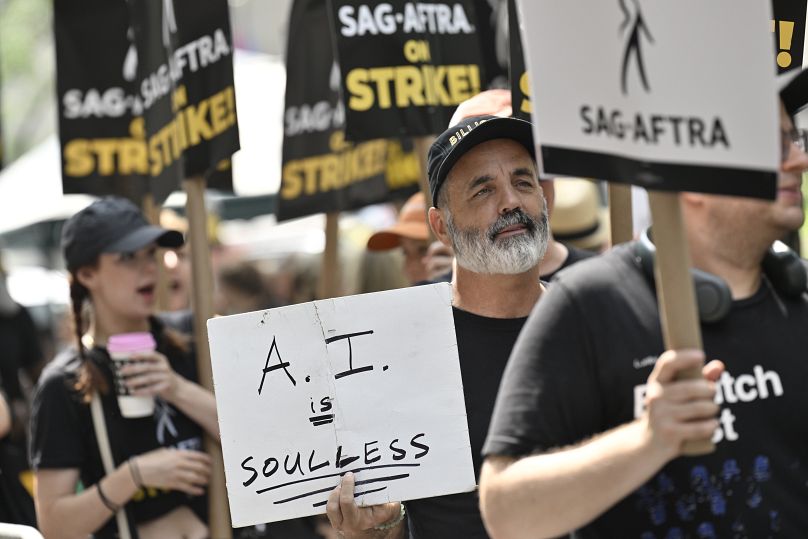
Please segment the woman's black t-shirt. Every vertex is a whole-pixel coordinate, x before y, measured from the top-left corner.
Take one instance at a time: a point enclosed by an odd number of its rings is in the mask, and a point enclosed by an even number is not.
[[[78,468],[82,485],[88,488],[105,476],[94,431],[89,404],[84,403],[75,386],[81,361],[74,349],[56,357],[44,370],[35,393],[31,422],[30,458],[33,470]],[[168,403],[158,398],[153,416],[142,418],[122,418],[114,390],[102,396],[102,402],[113,455],[116,467],[129,458],[162,447],[196,450],[202,451],[202,429],[188,417]],[[180,506],[190,506],[204,521],[206,504],[204,497],[191,497],[181,492],[150,488],[140,490],[126,506],[129,522],[135,525],[159,517]],[[175,346],[164,336],[162,323],[153,319],[152,332],[157,343],[157,350],[166,356],[175,372],[189,380],[197,380],[193,355]],[[95,347],[85,355],[97,365],[112,386],[111,360],[105,348]],[[116,536],[116,520],[111,519],[94,535],[98,539]]]

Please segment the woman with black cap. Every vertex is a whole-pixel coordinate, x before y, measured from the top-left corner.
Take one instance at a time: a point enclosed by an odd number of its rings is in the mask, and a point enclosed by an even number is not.
[[[149,225],[137,207],[122,198],[102,198],[67,220],[63,230],[62,246],[70,276],[70,287],[76,335],[76,348],[59,355],[45,370],[37,388],[32,413],[31,458],[36,477],[35,497],[39,526],[46,537],[117,537],[206,538],[204,493],[210,474],[210,460],[202,450],[203,431],[219,439],[214,396],[192,381],[196,378],[195,366],[186,341],[153,317],[157,271],[155,254],[157,247],[177,248],[184,242],[181,233]],[[154,342],[154,350],[137,353],[134,361],[115,365],[108,350],[115,340],[135,334]],[[120,397],[145,397],[150,406],[145,417],[130,418]],[[109,441],[109,454],[104,450],[105,438]],[[113,457],[104,462],[105,453]]]

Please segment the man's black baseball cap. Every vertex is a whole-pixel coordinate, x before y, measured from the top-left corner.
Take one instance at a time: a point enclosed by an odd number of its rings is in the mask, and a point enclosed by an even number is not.
[[[179,231],[165,229],[148,223],[139,208],[129,201],[118,197],[105,197],[94,202],[67,220],[62,229],[61,245],[68,270],[74,271],[85,265],[92,264],[101,253],[113,253],[134,252],[154,242],[162,247],[175,248],[180,247],[184,242],[183,235]]]
[[[483,115],[465,118],[459,123],[453,126],[437,137],[430,149],[428,155],[428,177],[433,207],[437,207],[438,194],[449,172],[456,162],[467,152],[481,143],[496,139],[510,139],[522,144],[535,160],[535,150],[531,123],[517,118]]]

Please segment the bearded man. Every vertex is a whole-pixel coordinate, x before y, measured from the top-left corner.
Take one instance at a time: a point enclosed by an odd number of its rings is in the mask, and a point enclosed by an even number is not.
[[[429,152],[428,176],[434,206],[429,211],[429,222],[436,237],[454,250],[458,267],[453,278],[453,309],[475,475],[479,473],[482,449],[501,377],[513,345],[529,313],[544,290],[540,280],[539,264],[547,248],[548,226],[546,203],[539,180],[530,123],[518,119],[489,116],[465,118],[438,137]],[[415,539],[462,537],[466,539],[488,538],[480,515],[477,491],[466,493],[359,508],[354,501],[354,476],[347,474],[328,499],[327,512],[333,526],[347,538],[401,539],[408,536]]]

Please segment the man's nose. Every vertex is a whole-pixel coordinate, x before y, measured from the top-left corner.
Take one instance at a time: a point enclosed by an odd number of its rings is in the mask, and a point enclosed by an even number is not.
[[[782,163],[781,167],[784,172],[795,172],[802,173],[808,170],[808,154],[804,151],[795,143],[791,143],[789,149],[786,161]]]
[[[508,183],[504,188],[500,190],[499,213],[504,214],[509,213],[517,209],[521,208],[521,199],[517,191],[514,186]]]

